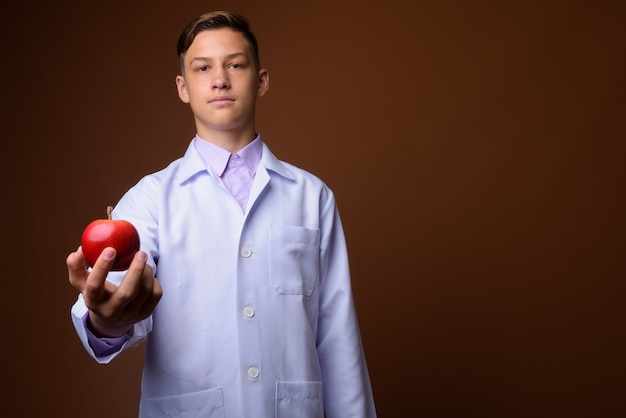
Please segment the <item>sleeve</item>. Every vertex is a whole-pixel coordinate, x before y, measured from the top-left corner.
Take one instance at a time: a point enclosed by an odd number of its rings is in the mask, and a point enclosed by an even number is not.
[[[343,229],[334,198],[329,190],[329,195],[322,212],[322,227],[320,283],[320,312],[318,320],[318,354],[322,371],[325,410],[328,418],[375,418],[376,414],[372,390],[364,352],[352,293],[347,251]]]
[[[96,357],[104,357],[121,350],[124,343],[129,340],[132,335],[132,327],[126,334],[119,337],[108,338],[106,337],[98,337],[94,334],[89,326],[89,315],[85,314],[82,321],[87,334],[88,343],[92,348]]]
[[[141,238],[141,247],[148,255],[148,262],[156,275],[156,264],[155,260],[158,246],[156,236],[156,205],[153,198],[157,193],[157,183],[148,175],[142,179],[139,183],[126,192],[113,210],[113,219],[126,219],[131,221],[138,230]],[[152,316],[135,324],[127,338],[117,339],[99,339],[90,332],[84,319],[88,312],[88,308],[85,305],[82,295],[79,295],[71,310],[71,315],[74,327],[82,343],[89,355],[99,363],[106,364],[126,349],[137,346],[145,340],[152,329]],[[119,286],[125,272],[110,272],[106,279]]]
[[[87,326],[85,319],[88,313],[88,309],[85,305],[82,295],[79,295],[71,310],[71,315],[74,327],[84,347],[90,356],[96,360],[99,364],[107,364],[124,350],[138,345],[145,340],[152,327],[152,318],[150,317],[135,324],[130,333],[125,336],[113,339],[99,339],[90,332]],[[94,339],[97,340],[93,347],[90,341],[94,342]]]

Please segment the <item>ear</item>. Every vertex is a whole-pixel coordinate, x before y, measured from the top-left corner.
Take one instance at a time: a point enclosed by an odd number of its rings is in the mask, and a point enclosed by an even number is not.
[[[176,78],[176,84],[179,97],[181,101],[185,103],[189,103],[190,102],[189,95],[184,77],[181,75],[177,75]]]
[[[258,78],[257,97],[262,97],[268,91],[269,87],[269,74],[267,70],[263,69],[259,70]]]

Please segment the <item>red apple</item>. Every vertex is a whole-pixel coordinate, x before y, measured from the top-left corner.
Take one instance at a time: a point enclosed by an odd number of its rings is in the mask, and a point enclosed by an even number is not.
[[[112,247],[118,252],[111,271],[122,271],[128,269],[135,253],[140,249],[140,242],[138,233],[135,227],[130,222],[123,220],[115,220],[111,219],[112,206],[107,207],[107,208],[107,219],[98,219],[91,222],[85,229],[82,234],[81,243],[84,256],[89,266],[93,267],[97,259],[106,247]]]

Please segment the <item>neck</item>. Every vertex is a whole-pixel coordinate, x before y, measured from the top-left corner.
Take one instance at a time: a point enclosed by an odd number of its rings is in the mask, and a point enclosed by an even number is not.
[[[254,128],[243,131],[236,131],[222,130],[218,131],[208,130],[198,130],[197,135],[202,139],[226,150],[233,154],[235,154],[255,139],[256,135]]]

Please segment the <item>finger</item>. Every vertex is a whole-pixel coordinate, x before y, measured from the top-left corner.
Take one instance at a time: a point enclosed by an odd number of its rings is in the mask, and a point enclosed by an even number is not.
[[[137,254],[140,258],[144,256],[145,255],[146,259],[142,265],[146,266],[142,269],[141,281],[142,279],[142,285],[144,289],[146,289],[150,290],[153,288],[154,274],[151,266],[145,262],[146,260],[147,262],[147,255],[144,254]]]
[[[88,275],[84,285],[83,294],[88,306],[101,303],[105,298],[105,282],[108,274],[114,262],[116,255],[115,248],[107,247],[102,252]]]
[[[140,320],[144,319],[150,316],[162,297],[163,293],[160,283],[156,278],[152,276],[152,270],[150,266],[146,266],[143,277],[147,281],[144,286],[131,305],[127,305],[127,309],[133,311],[136,318]]]
[[[66,264],[68,271],[68,276],[70,284],[81,292],[83,291],[84,285],[88,275],[88,272],[85,266],[85,258],[82,251],[82,247],[79,246],[75,252],[70,253],[66,259]]]
[[[160,283],[156,278],[152,277],[151,279],[152,287],[150,296],[145,300],[143,304],[140,308],[139,314],[142,318],[146,318],[151,314],[162,297],[163,293]]]
[[[115,292],[115,297],[121,307],[125,307],[130,304],[139,305],[143,303],[145,282],[144,276],[148,274],[145,270],[149,270],[151,275],[151,267],[146,265],[147,255],[144,251],[138,251],[134,256],[132,261],[121,283]]]
[[[137,260],[132,262],[129,271],[132,271],[132,275],[128,277],[128,288],[120,289],[127,279],[126,277],[116,292],[115,299],[120,302],[122,293],[125,292],[124,297],[128,298],[123,308],[127,314],[139,320],[144,319],[151,314],[162,296],[162,290],[159,282],[153,275],[153,270],[151,266],[146,263],[147,257],[146,253],[137,253]],[[135,277],[135,272],[141,275]]]

